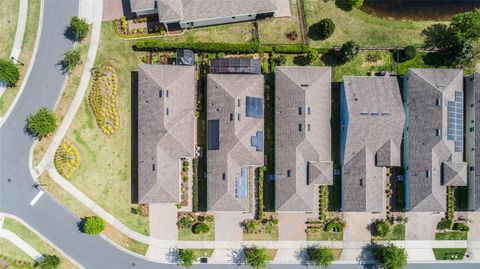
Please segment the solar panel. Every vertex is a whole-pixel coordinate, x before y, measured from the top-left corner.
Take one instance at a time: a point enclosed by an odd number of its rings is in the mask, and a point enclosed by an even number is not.
[[[208,150],[218,150],[219,148],[219,120],[208,120],[207,127],[207,132],[208,138],[207,145]]]
[[[263,151],[263,132],[259,131],[257,131],[255,136],[252,136],[251,139],[251,146],[256,147],[256,151]]]
[[[463,138],[464,133],[463,132],[464,124],[463,117],[464,119],[463,108],[463,92],[455,91],[455,101],[448,101],[447,106],[447,110],[448,114],[447,123],[448,128],[447,135],[448,140],[454,140],[455,148],[455,152],[463,152],[463,147],[464,143]]]
[[[247,96],[246,99],[246,116],[248,117],[263,118],[264,114],[263,105],[263,98]]]
[[[236,178],[236,197],[239,198],[247,198],[248,194],[248,168],[244,167],[242,167],[240,172],[240,176]]]

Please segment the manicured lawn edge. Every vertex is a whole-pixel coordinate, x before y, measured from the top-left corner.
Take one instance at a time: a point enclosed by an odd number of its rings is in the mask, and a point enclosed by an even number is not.
[[[436,260],[461,260],[463,259],[467,249],[465,248],[433,248],[433,252]],[[452,255],[456,255],[458,257],[452,257]]]
[[[447,231],[443,232],[436,232],[435,235],[435,240],[467,240],[467,238],[468,232],[464,231]]]
[[[9,259],[14,260],[18,262],[22,262],[26,263],[33,264],[34,260],[33,259],[14,244],[6,238],[0,237],[0,259]]]

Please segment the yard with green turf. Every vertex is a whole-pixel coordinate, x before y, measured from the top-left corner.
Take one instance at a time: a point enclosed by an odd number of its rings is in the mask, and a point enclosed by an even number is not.
[[[19,1],[15,0],[5,0],[0,2],[0,30],[3,32],[0,36],[0,58],[4,59],[9,58],[11,53],[15,37],[16,32],[19,8]]]
[[[463,259],[466,252],[466,248],[434,248],[433,250],[435,257],[436,260],[461,260]]]
[[[19,248],[7,239],[3,238],[0,238],[0,254],[4,256],[17,261],[21,261],[29,263],[33,263],[35,261]],[[1,259],[3,258],[0,256],[0,260]]]

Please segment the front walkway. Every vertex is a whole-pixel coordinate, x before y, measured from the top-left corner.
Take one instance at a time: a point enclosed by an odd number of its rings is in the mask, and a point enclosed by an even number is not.
[[[2,237],[6,239],[12,243],[24,252],[33,259],[37,261],[42,259],[43,255],[41,254],[26,242],[19,237],[11,231],[3,229],[0,228],[0,237]]]

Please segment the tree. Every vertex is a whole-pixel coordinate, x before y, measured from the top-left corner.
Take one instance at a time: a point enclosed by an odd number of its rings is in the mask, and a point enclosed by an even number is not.
[[[196,234],[204,233],[208,233],[210,229],[208,225],[208,224],[201,222],[203,223],[199,223],[194,226],[194,228],[193,232]]]
[[[468,12],[458,14],[453,17],[450,26],[453,31],[456,35],[461,41],[466,40],[472,40],[480,38],[480,9],[475,9],[475,10]]]
[[[335,256],[333,252],[330,248],[325,247],[321,247],[319,248],[311,248],[307,249],[307,252],[312,263],[316,266],[320,266],[324,268],[329,268],[332,263],[335,259]]]
[[[53,255],[42,255],[44,256],[43,259],[37,262],[36,261],[35,267],[39,267],[42,269],[54,269],[59,268],[61,261],[57,256]]]
[[[187,268],[192,266],[194,261],[196,260],[196,257],[193,251],[188,249],[180,249],[178,259],[179,257],[180,265],[181,265]]]
[[[322,19],[317,25],[317,35],[323,40],[329,38],[334,33],[335,29],[335,25],[333,21],[329,18],[324,18],[326,19]]]
[[[79,17],[75,16],[71,18],[70,23],[70,27],[80,41],[84,39],[87,35],[89,30],[88,24],[86,23],[85,19],[80,19]]]
[[[390,243],[389,244],[376,246],[373,252],[374,257],[379,264],[381,268],[386,269],[401,269],[405,268],[407,264],[407,260],[408,256],[405,250],[394,245]]]
[[[17,67],[12,61],[4,59],[0,59],[0,81],[2,81],[6,82],[9,87],[11,87],[15,86],[19,79],[19,71]]]
[[[245,257],[245,261],[247,265],[255,269],[259,269],[268,267],[269,259],[265,248],[260,248],[256,246],[251,246],[253,247],[244,249]]]
[[[105,226],[105,221],[101,218],[97,216],[90,216],[84,218],[83,228],[83,232],[87,234],[93,235],[97,235],[101,233],[104,230]]]
[[[348,41],[341,46],[339,53],[339,60],[343,63],[345,63],[354,59],[358,54],[360,50],[360,49],[359,45],[355,42],[351,40],[352,41]]]
[[[402,56],[404,60],[410,60],[416,57],[417,51],[415,47],[413,46],[406,46],[403,51],[403,55]]]
[[[392,230],[392,228],[390,222],[386,220],[377,220],[375,223],[375,229],[374,234],[377,236],[381,237],[385,237],[389,235]]]
[[[57,126],[56,117],[54,113],[46,108],[41,108],[38,112],[30,114],[27,120],[27,127],[32,134],[40,139],[44,138],[55,131]]]
[[[67,51],[64,55],[63,65],[65,69],[69,72],[70,72],[79,64],[81,59],[80,52],[78,49],[72,49],[74,50]]]

